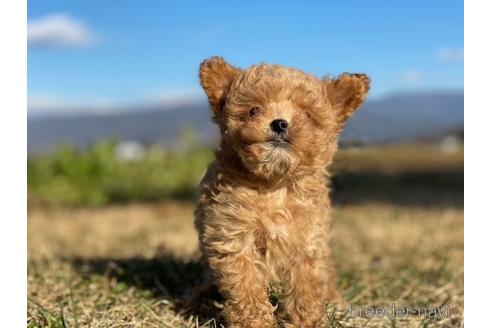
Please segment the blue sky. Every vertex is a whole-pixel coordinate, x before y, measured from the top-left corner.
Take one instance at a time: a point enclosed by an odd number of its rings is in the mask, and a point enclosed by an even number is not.
[[[463,90],[463,1],[446,0],[408,1],[251,1],[238,2],[227,1],[79,1],[29,0],[28,5],[28,84],[29,110],[62,106],[83,107],[89,104],[115,106],[152,101],[169,101],[198,96],[200,92],[197,76],[198,65],[203,59],[212,55],[220,55],[233,64],[243,67],[260,62],[277,63],[297,67],[321,77],[326,74],[334,75],[344,72],[364,72],[372,77],[373,82],[370,96],[376,98],[395,92],[419,90]]]

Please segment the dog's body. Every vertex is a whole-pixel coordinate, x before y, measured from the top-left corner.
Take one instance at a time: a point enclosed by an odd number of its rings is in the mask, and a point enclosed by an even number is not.
[[[274,308],[269,301],[268,288],[271,283],[279,287],[282,295],[279,304],[288,321],[295,327],[316,327],[323,322],[325,304],[336,296],[328,242],[330,226],[327,167],[331,162],[337,146],[337,138],[345,120],[360,104],[368,90],[369,80],[364,75],[343,75],[335,80],[321,80],[297,70],[274,65],[257,65],[243,71],[230,66],[220,58],[215,57],[202,63],[200,70],[201,83],[209,98],[214,118],[221,130],[221,142],[215,159],[202,182],[199,202],[196,214],[196,225],[199,232],[201,249],[204,258],[214,273],[219,289],[226,299],[224,314],[231,327],[275,327]]]

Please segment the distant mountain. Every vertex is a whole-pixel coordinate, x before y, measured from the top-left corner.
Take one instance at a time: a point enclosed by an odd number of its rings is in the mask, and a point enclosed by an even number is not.
[[[452,131],[463,131],[464,123],[464,97],[463,92],[427,92],[423,93],[395,94],[379,100],[369,101],[362,106],[348,122],[342,136],[342,142],[374,143],[404,141],[404,140],[429,138]]]
[[[215,143],[218,137],[218,129],[211,121],[207,103],[192,104],[160,107],[132,108],[100,114],[94,113],[65,113],[45,115],[29,115],[27,123],[28,131],[28,153],[38,153],[51,151],[61,144],[72,144],[80,148],[86,147],[101,138],[113,137],[123,140],[137,141],[145,144],[160,143],[171,145],[175,144],[184,127],[192,129],[198,140],[203,143]],[[463,131],[464,109],[464,97],[462,92],[426,92],[428,93],[395,94],[379,100],[370,101],[363,105],[348,123],[341,139],[342,143],[361,143],[365,144],[402,141],[412,139],[431,138],[436,135],[443,134],[447,131]]]
[[[75,113],[61,115],[37,116],[28,119],[27,125],[28,135],[28,153],[34,153],[51,151],[61,144],[72,144],[80,148],[88,146],[102,138],[113,137],[122,140],[138,141],[144,144],[161,143],[169,145],[175,142],[185,127],[193,129],[198,140],[205,143],[214,142],[218,135],[218,129],[211,121],[208,103],[173,106],[169,108],[165,107],[151,107],[127,109],[121,112],[108,112],[103,114],[89,113],[91,114]]]

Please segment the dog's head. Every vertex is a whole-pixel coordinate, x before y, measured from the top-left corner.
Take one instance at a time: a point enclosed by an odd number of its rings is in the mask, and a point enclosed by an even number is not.
[[[233,67],[219,57],[213,57],[201,63],[200,70],[200,82],[209,100],[214,120],[219,125],[221,132],[221,146],[239,158],[244,168],[259,178],[270,179],[309,173],[314,169],[323,168],[330,163],[336,149],[337,138],[346,120],[362,102],[369,89],[370,80],[367,76],[360,74],[343,74],[335,79],[320,79],[296,69],[275,65],[259,64],[244,70]]]

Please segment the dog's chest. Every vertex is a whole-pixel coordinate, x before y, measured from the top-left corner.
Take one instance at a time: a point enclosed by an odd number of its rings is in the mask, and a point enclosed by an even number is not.
[[[305,239],[306,229],[306,221],[301,217],[308,207],[297,199],[295,194],[287,192],[287,189],[279,189],[277,191],[263,195],[256,203],[259,223],[261,235],[260,235],[256,244],[267,252],[276,249],[283,250],[289,252],[290,245],[296,244],[298,239]]]
[[[292,211],[288,203],[288,193],[286,188],[284,188],[268,194],[264,195],[263,200],[257,203],[260,223],[264,230],[265,237],[272,239],[286,238],[292,229],[293,221]]]

